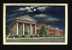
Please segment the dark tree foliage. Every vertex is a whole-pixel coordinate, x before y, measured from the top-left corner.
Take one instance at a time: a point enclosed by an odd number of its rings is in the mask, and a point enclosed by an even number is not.
[[[44,27],[46,26],[42,26],[39,33],[40,36],[47,36],[47,31],[45,30],[48,30]]]

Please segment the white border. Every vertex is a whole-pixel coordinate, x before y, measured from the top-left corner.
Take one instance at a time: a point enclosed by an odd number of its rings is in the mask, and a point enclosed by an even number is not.
[[[68,43],[68,4],[64,3],[4,3],[3,6],[3,44],[6,45],[67,45]],[[65,6],[65,42],[6,42],[6,37],[5,39],[6,35],[6,6],[28,6],[26,5],[37,6],[41,5],[42,7],[42,5],[53,6]]]

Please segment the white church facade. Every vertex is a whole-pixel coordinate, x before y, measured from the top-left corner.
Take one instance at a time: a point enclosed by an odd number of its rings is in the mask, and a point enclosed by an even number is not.
[[[29,36],[37,33],[36,24],[36,20],[31,17],[27,15],[25,16],[17,17],[16,20],[16,35],[25,35],[25,33],[29,33],[27,35]]]

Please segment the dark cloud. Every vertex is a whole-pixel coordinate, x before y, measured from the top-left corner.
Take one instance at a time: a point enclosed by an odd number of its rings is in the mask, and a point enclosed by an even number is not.
[[[54,6],[44,7],[45,6],[41,7],[34,7],[28,6],[30,7],[20,6],[16,7],[18,6],[9,6],[11,7],[7,7],[7,20],[8,18],[7,22],[8,20],[8,24],[12,25],[10,24],[13,23],[15,18],[18,17],[26,15],[30,15],[32,17],[38,20],[38,22],[43,23],[49,24],[61,23],[63,25],[62,23],[64,23],[64,14],[65,12],[64,7],[54,7],[56,6],[52,7]],[[13,22],[12,23],[12,21],[13,21]],[[57,24],[57,25],[58,25],[59,24]]]

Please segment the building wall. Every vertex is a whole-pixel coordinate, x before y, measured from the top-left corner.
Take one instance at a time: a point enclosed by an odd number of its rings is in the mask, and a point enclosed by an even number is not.
[[[53,36],[63,36],[64,35],[64,31],[59,29],[57,30],[58,29],[54,29],[48,28],[48,35]]]
[[[17,30],[16,26],[17,27],[15,23],[11,29],[12,32],[15,33],[16,33],[16,28]]]

